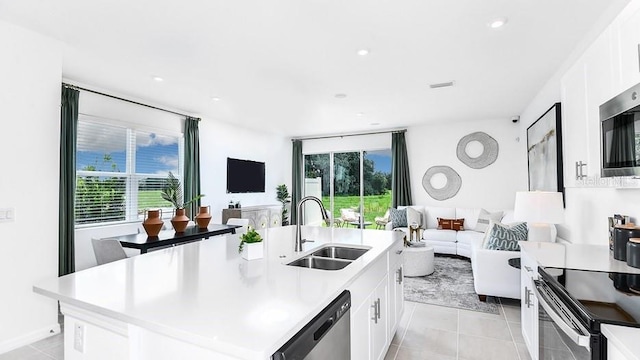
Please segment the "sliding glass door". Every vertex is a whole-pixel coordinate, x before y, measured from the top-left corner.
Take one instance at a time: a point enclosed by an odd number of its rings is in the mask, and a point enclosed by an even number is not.
[[[321,199],[325,207],[330,213],[330,222],[323,222],[317,205],[310,203],[305,204],[304,225],[329,226],[357,228],[383,228],[385,223],[382,219],[391,203],[391,174],[391,157],[390,148],[385,150],[369,151],[336,152],[305,155],[305,177],[304,196],[315,196]]]

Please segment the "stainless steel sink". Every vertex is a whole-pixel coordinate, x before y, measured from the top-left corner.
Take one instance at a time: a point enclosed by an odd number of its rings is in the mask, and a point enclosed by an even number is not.
[[[294,266],[303,267],[316,269],[331,270],[337,270],[341,269],[345,267],[351,263],[351,261],[345,260],[333,259],[320,257],[316,257],[309,255],[308,256],[301,258],[290,263],[287,265]]]
[[[312,253],[313,256],[339,259],[354,260],[358,258],[368,251],[368,249],[355,248],[332,246],[326,246]]]
[[[327,245],[306,256],[287,264],[288,265],[315,269],[330,270],[339,270],[345,267],[368,251],[368,249],[346,247],[342,246],[335,246]]]

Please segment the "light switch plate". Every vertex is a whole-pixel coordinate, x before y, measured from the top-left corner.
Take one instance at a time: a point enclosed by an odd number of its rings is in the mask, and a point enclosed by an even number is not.
[[[15,208],[0,208],[0,222],[14,222],[15,220]]]

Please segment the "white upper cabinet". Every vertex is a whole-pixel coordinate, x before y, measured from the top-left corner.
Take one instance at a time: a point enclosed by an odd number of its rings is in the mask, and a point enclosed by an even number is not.
[[[577,168],[579,162],[587,163],[589,148],[587,140],[586,124],[587,114],[587,104],[585,67],[583,62],[581,60],[567,71],[561,80],[561,92],[562,122],[564,183],[565,187],[575,187],[580,185],[578,177],[580,170],[586,170],[586,166],[581,169]]]
[[[640,82],[640,1],[632,1],[620,14],[611,26],[615,39],[613,56],[616,61],[617,74],[616,78],[616,93],[621,92]]]

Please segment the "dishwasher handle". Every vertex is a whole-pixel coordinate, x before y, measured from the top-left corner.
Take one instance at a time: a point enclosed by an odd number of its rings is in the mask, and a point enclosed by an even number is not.
[[[322,336],[332,327],[335,321],[333,316],[327,320],[325,322],[313,335],[314,341],[317,341],[322,338]]]

